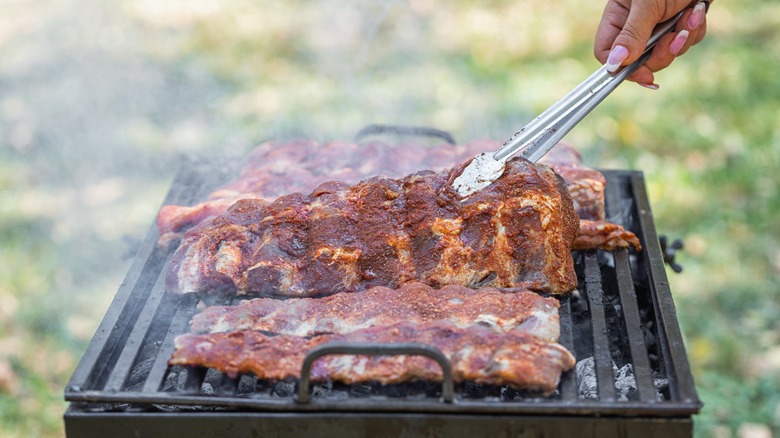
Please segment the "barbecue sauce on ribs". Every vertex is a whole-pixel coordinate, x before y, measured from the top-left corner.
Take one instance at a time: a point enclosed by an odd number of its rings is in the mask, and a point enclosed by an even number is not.
[[[177,337],[175,350],[168,364],[202,366],[216,369],[234,377],[243,373],[254,373],[259,379],[286,380],[299,378],[303,359],[312,348],[331,342],[357,342],[384,343],[415,342],[436,346],[451,362],[454,382],[472,381],[479,384],[508,385],[514,388],[550,395],[557,387],[561,373],[574,365],[575,359],[570,352],[558,344],[544,341],[528,333],[516,331],[500,334],[484,327],[460,328],[450,323],[441,321],[415,325],[405,320],[389,326],[372,327],[345,334],[330,334],[307,338],[290,335],[269,336],[255,331],[241,331],[200,335],[187,334]],[[428,381],[442,381],[440,366],[430,359],[418,356],[385,356],[335,355],[323,357],[315,361],[311,371],[311,380],[316,381],[332,380],[350,384],[371,381],[387,384],[400,383],[417,379]]]
[[[200,334],[250,330],[307,337],[324,334],[342,334],[375,326],[388,326],[401,321],[419,324],[438,321],[447,321],[461,328],[476,326],[488,327],[497,332],[523,331],[549,342],[558,342],[560,331],[558,310],[560,305],[557,299],[543,296],[528,290],[504,290],[486,287],[477,290],[454,284],[435,289],[420,282],[411,281],[396,289],[377,286],[360,293],[341,293],[319,298],[294,298],[283,300],[272,298],[257,298],[243,301],[233,306],[211,306],[193,317],[190,332]]]
[[[572,290],[577,283],[570,251],[579,229],[579,221],[564,181],[548,167],[516,157],[508,162],[502,178],[464,200],[449,185],[463,166],[441,172],[423,171],[398,179],[375,177],[350,186],[335,182],[323,184],[307,195],[296,193],[280,197],[270,204],[260,200],[239,200],[224,214],[200,224],[186,233],[169,266],[166,283],[168,291],[175,294],[197,293],[209,291],[235,291],[239,294],[295,296],[321,296],[343,291],[356,292],[375,286],[398,287],[409,280],[417,280],[434,287],[455,284],[471,287],[522,287],[537,291],[558,294]]]

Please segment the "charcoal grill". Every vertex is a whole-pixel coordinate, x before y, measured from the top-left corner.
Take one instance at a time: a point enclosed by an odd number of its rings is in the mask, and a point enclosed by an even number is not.
[[[579,283],[576,292],[560,298],[561,343],[576,355],[578,367],[563,374],[557,391],[549,397],[520,393],[509,388],[464,383],[459,385],[414,382],[401,385],[373,385],[311,384],[303,377],[300,382],[267,382],[245,375],[232,379],[214,370],[167,366],[175,336],[185,332],[198,303],[191,297],[174,298],[164,293],[164,271],[170,252],[157,247],[158,231],[152,225],[110,307],[65,389],[65,399],[71,403],[64,416],[67,436],[80,437],[172,435],[199,436],[438,436],[588,436],[673,437],[692,436],[692,416],[703,406],[697,396],[677,320],[642,173],[635,171],[602,171],[607,179],[606,199],[607,219],[637,233],[645,250],[585,251],[573,254]],[[189,157],[183,162],[164,203],[190,206],[236,175],[236,163]],[[436,355],[436,351],[422,352],[413,350],[392,353]]]

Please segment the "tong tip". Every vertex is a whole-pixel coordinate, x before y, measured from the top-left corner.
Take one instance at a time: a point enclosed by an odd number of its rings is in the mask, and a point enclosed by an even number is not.
[[[454,180],[452,185],[459,195],[465,198],[478,191],[487,187],[500,177],[504,171],[504,162],[493,158],[494,152],[489,152],[476,155],[468,165],[463,170],[459,176]]]

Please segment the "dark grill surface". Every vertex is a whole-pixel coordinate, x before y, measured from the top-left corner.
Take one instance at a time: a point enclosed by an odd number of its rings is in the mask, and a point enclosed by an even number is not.
[[[642,174],[634,171],[607,171],[607,218],[637,233],[645,250],[638,254],[624,249],[612,252],[592,251],[574,253],[579,283],[576,292],[561,298],[561,343],[574,353],[578,362],[576,369],[564,373],[555,395],[544,398],[506,388],[463,383],[454,387],[454,402],[444,402],[442,385],[419,382],[400,385],[368,385],[312,384],[308,403],[299,401],[297,382],[268,382],[246,375],[232,379],[214,370],[167,367],[176,335],[186,332],[197,303],[191,296],[178,301],[164,293],[165,266],[171,251],[162,251],[156,245],[158,234],[155,226],[150,229],[124,281],[68,385],[64,397],[73,403],[65,417],[68,434],[75,434],[89,417],[97,428],[103,420],[118,421],[124,417],[151,418],[173,428],[179,416],[197,414],[201,419],[217,413],[226,421],[235,421],[235,414],[266,415],[269,420],[299,415],[307,421],[338,416],[381,424],[376,415],[403,413],[405,419],[454,416],[454,424],[465,419],[528,418],[567,418],[571,421],[592,418],[663,418],[673,422],[682,419],[689,429],[690,416],[700,409],[676,317]],[[189,206],[205,198],[209,192],[235,174],[235,167],[217,166],[213,160],[188,159],[177,175],[165,203]]]

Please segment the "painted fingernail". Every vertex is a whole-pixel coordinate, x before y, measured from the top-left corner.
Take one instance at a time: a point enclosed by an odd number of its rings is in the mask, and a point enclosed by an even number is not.
[[[616,71],[622,64],[629,55],[628,49],[623,46],[619,45],[614,47],[610,53],[605,65],[607,71],[611,73]]]
[[[699,2],[694,8],[693,12],[691,14],[688,18],[687,22],[690,29],[696,29],[700,25],[705,14],[705,5],[703,2]]]
[[[683,47],[690,33],[686,30],[681,30],[673,40],[670,44],[669,49],[673,55],[677,55]]]
[[[659,84],[655,84],[637,83],[640,85],[646,88],[654,90],[657,90],[661,87],[660,86]]]

